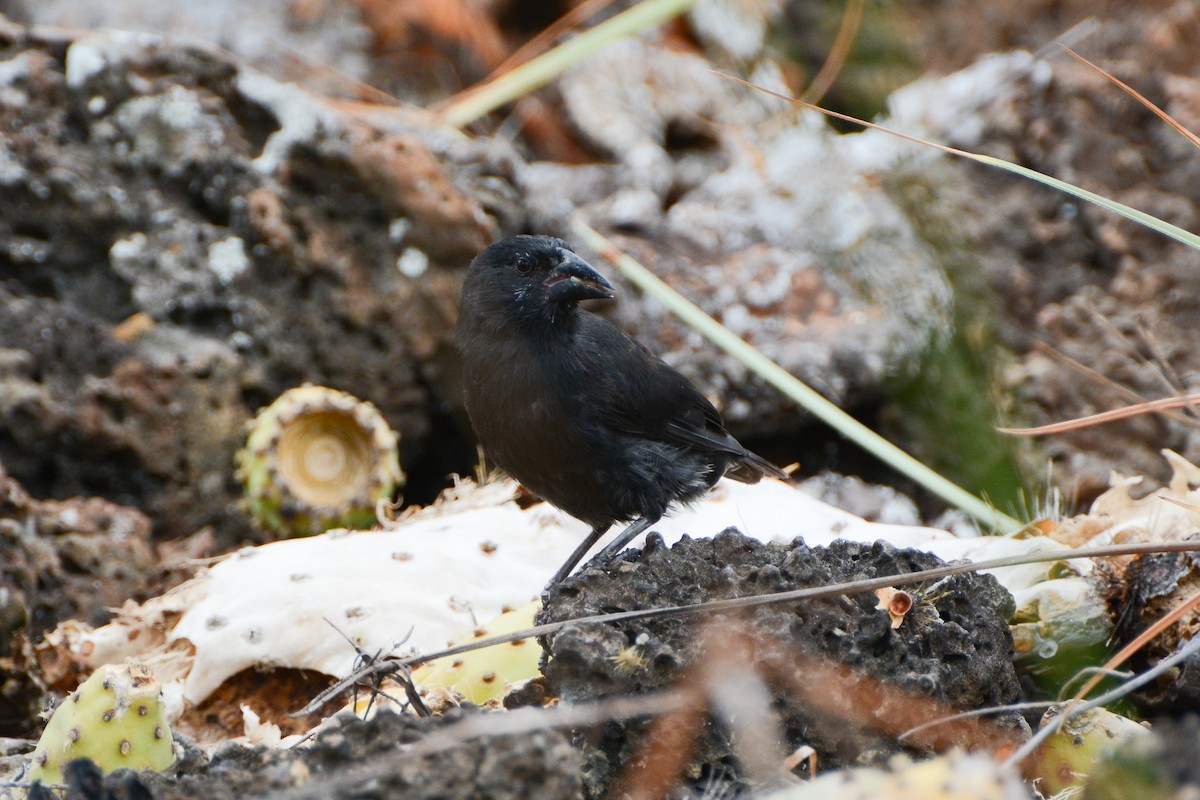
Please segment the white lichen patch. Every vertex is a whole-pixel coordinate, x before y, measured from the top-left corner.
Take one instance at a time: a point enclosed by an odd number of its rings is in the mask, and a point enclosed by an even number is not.
[[[208,249],[208,265],[221,283],[228,284],[248,269],[251,263],[247,255],[243,240],[239,237],[234,236],[211,244]]]
[[[397,261],[397,269],[405,276],[411,278],[417,278],[425,273],[429,265],[429,257],[422,251],[413,247],[407,247]]]
[[[128,269],[134,266],[134,261],[142,256],[146,249],[148,240],[145,234],[140,232],[136,232],[127,237],[116,241],[110,246],[109,254],[110,262],[119,270],[123,268]]]
[[[29,172],[13,153],[10,142],[0,140],[0,186],[8,186],[13,187],[22,185],[30,176]]]
[[[159,43],[161,38],[148,33],[119,30],[108,30],[82,36],[75,40],[67,50],[66,65],[66,81],[69,88],[79,89],[92,77],[115,65],[120,64],[136,52]]]
[[[7,86],[29,75],[32,67],[33,57],[30,50],[19,54],[13,58],[5,60],[0,60],[0,86]]]
[[[294,144],[314,139],[320,132],[337,130],[339,126],[334,115],[314,96],[295,85],[278,82],[264,74],[244,66],[237,75],[237,88],[248,100],[261,106],[275,117],[280,126],[268,139],[259,157],[253,162],[256,169],[265,174],[271,174],[286,159]]]

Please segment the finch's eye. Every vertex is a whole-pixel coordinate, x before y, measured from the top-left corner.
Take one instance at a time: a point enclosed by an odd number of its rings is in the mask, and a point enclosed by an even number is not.
[[[526,256],[521,256],[517,258],[515,265],[519,273],[527,274],[532,270],[533,266],[532,260]]]

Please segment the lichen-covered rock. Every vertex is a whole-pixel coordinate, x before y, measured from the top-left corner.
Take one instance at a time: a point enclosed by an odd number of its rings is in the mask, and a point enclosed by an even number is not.
[[[849,697],[876,678],[911,693],[963,710],[1015,702],[1020,696],[1007,620],[1012,611],[1012,597],[989,576],[960,575],[938,582],[935,587],[909,587],[918,602],[897,630],[873,593],[761,606],[729,618],[740,630],[749,631],[780,664],[800,655],[850,667],[838,691]],[[927,569],[943,563],[933,555],[884,545],[835,542],[827,548],[809,548],[798,539],[790,545],[759,543],[731,530],[708,540],[683,539],[669,550],[653,535],[640,553],[630,552],[606,569],[586,569],[546,592],[540,623],[606,612],[680,605]],[[696,618],[672,617],[602,625],[570,626],[543,639],[549,658],[542,668],[550,690],[564,702],[584,702],[615,694],[651,691],[677,683],[701,654]],[[812,746],[824,768],[872,762],[900,747],[865,721],[811,708],[780,684],[772,697],[790,747]],[[586,756],[585,781],[591,796],[603,796],[613,776],[637,754],[645,722],[610,722],[601,737],[581,732],[576,740]],[[704,726],[689,774],[699,776],[730,772],[736,752],[728,737],[715,726]],[[1014,732],[1025,730],[1018,715],[1000,715],[1001,727]],[[634,669],[622,654],[631,647],[638,651]]]
[[[28,670],[29,646],[38,646],[44,633],[65,620],[80,620],[97,626],[111,618],[111,610],[130,598],[147,597],[161,575],[155,565],[149,521],[142,512],[97,498],[73,498],[65,500],[37,500],[0,467],[0,601],[0,737],[33,736],[35,716],[45,684],[76,686],[79,666],[68,658],[43,661],[36,682]]]
[[[175,760],[170,729],[164,718],[160,688],[149,668],[141,664],[130,663],[122,666],[108,665],[100,668],[57,707],[33,753],[29,780],[55,784],[62,783],[64,764],[79,757],[91,759],[106,773],[120,768],[164,770]]]
[[[1132,397],[1148,399],[1197,391],[1200,355],[1193,342],[1200,301],[1200,279],[1194,249],[1105,209],[998,170],[970,165],[950,190],[968,237],[979,251],[979,271],[995,289],[1002,306],[1001,325],[1004,336],[1024,357],[1004,375],[1037,425],[1127,405]],[[1011,91],[985,105],[969,125],[956,119],[943,142],[999,157],[1070,182],[1192,231],[1200,224],[1200,163],[1193,145],[1126,92],[1104,80],[1091,68],[1065,56],[1039,60],[1040,79],[1015,82]],[[1195,2],[1173,2],[1156,11],[1147,5],[1113,4],[1078,45],[1086,57],[1130,85],[1190,131],[1200,126],[1200,84],[1190,43],[1200,18]],[[1200,435],[1188,419],[1152,414],[1045,438],[1045,457],[1063,494],[1085,505],[1106,489],[1111,469],[1165,478],[1158,451],[1167,446],[1194,461],[1200,460]],[[1034,38],[1036,23],[997,27]],[[1054,23],[1064,29],[1074,24],[1069,13]]]
[[[7,132],[0,148],[0,329],[5,330],[0,370],[0,461],[37,496],[99,496],[146,510],[160,535],[178,536],[211,524],[221,545],[258,537],[235,508],[240,490],[229,466],[253,411],[304,380],[338,387],[373,403],[392,427],[403,433],[404,463],[438,462],[425,486],[470,463],[472,451],[428,450],[433,418],[459,399],[453,368],[452,325],[462,267],[494,237],[524,223],[510,176],[511,153],[498,142],[475,142],[422,116],[354,110],[259,74],[214,47],[130,33],[33,30],[0,19],[4,75],[0,88],[0,126]]]

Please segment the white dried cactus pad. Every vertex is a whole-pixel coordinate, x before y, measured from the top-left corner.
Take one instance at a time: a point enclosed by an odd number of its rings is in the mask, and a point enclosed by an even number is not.
[[[83,626],[63,626],[57,633],[59,644],[92,666],[129,657],[152,658],[164,684],[174,677],[186,702],[199,703],[229,677],[249,667],[276,666],[308,669],[339,677],[353,670],[356,654],[330,622],[368,652],[389,651],[412,630],[402,649],[425,652],[439,649],[505,610],[528,602],[586,533],[586,527],[543,503],[523,510],[514,501],[516,485],[508,481],[479,486],[465,482],[435,504],[372,532],[337,532],[240,550],[174,590],[139,606],[128,606],[111,625],[92,631]],[[1035,540],[961,539],[932,528],[869,523],[780,482],[766,480],[752,487],[724,480],[705,500],[654,527],[670,544],[682,535],[712,536],[730,525],[759,540],[788,542],[801,535],[809,545],[822,545],[839,538],[863,541],[888,540],[896,545],[935,551],[947,558],[992,557],[998,545],[1004,553],[1044,546]],[[175,654],[185,652],[184,639],[195,651],[191,659]]]

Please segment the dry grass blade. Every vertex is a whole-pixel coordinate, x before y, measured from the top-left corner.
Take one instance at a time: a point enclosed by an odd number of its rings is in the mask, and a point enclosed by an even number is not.
[[[611,796],[629,800],[657,800],[664,797],[677,785],[694,752],[696,740],[703,729],[708,710],[700,685],[686,685],[677,691],[688,700],[675,708],[655,718],[646,732],[640,753],[625,770]]]
[[[269,41],[284,54],[289,61],[302,65],[316,73],[330,78],[353,93],[356,98],[387,106],[396,106],[403,105],[403,101],[391,94],[359,79],[325,62],[312,58],[285,42],[272,37]]]
[[[530,60],[475,89],[438,112],[439,119],[456,128],[465,127],[482,116],[548,83],[568,68],[610,41],[646,30],[674,18],[691,7],[696,0],[642,0],[621,13],[585,31],[545,53]]]
[[[931,698],[903,689],[849,666],[813,658],[795,657],[784,663],[773,663],[774,673],[812,708],[845,719],[847,723],[867,726],[893,737],[907,735],[907,743],[940,752],[955,747],[1004,755],[1012,751],[1019,742],[1016,734],[974,714],[955,714],[957,710]]]
[[[865,7],[865,0],[848,0],[837,35],[826,60],[800,99],[808,103],[818,103],[833,85],[842,69],[858,35]]]
[[[614,0],[586,0],[572,8],[515,51],[491,72],[482,83],[492,80],[524,63],[544,51],[567,31],[576,27],[605,7],[612,4]],[[475,87],[470,87],[465,91],[470,91]]]
[[[1078,361],[1045,341],[1035,339],[1034,348],[1048,357],[1059,362],[1125,398],[1129,402],[1136,404],[1150,402],[1131,389],[1117,382],[1095,369]],[[1185,414],[1167,410],[1159,410],[1163,415],[1178,423],[1194,426],[1198,424],[1197,420]]]
[[[1200,400],[1200,392],[1179,397],[1163,398],[1126,407],[1107,411],[1075,419],[1032,428],[997,428],[1002,433],[1025,436],[1055,434],[1115,421],[1153,412],[1190,406]]]
[[[1079,54],[1063,43],[1058,45],[1071,56],[1100,74],[1136,99],[1165,122],[1190,141],[1194,145],[1200,148],[1200,137],[1183,126],[1163,110],[1134,89],[1113,75]]]
[[[577,26],[613,0],[587,0],[573,8],[524,44],[500,63],[482,80],[461,90],[450,97],[431,106],[430,110],[438,113],[450,107],[458,105],[481,91],[486,87],[543,52],[566,31]]]
[[[873,591],[880,588],[915,584],[969,572],[993,570],[998,568],[1073,559],[1174,552],[1200,552],[1200,541],[1118,544],[1084,548],[1056,550],[974,562],[950,564],[932,569],[826,586],[734,598],[689,605],[608,613],[545,624],[501,635],[483,638],[435,652],[399,659],[386,659],[359,669],[322,693],[293,717],[310,713],[338,694],[357,683],[432,660],[522,639],[548,635],[573,625],[604,624],[639,619],[723,612],[769,604]]]
[[[702,633],[704,648],[700,663],[711,715],[727,732],[740,768],[741,775],[756,786],[767,786],[778,782],[782,776],[781,769],[787,758],[786,737],[775,709],[772,687],[763,673],[758,643],[746,631],[748,627],[739,620],[722,620],[707,626]]]

